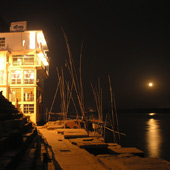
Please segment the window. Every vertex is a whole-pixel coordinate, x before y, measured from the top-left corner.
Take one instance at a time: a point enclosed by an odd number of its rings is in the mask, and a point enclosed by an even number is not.
[[[34,101],[34,88],[24,88],[24,101]]]
[[[21,71],[11,71],[11,84],[21,84]]]
[[[4,37],[0,37],[0,47],[5,47],[5,38]]]
[[[25,70],[24,73],[24,84],[34,84],[34,70]]]
[[[13,64],[14,66],[27,65],[34,65],[34,55],[14,55],[13,58]]]
[[[34,104],[24,104],[24,113],[26,114],[30,114],[34,113]]]
[[[17,98],[18,101],[21,101],[21,88],[12,88],[11,91],[11,101],[14,102],[15,102]]]

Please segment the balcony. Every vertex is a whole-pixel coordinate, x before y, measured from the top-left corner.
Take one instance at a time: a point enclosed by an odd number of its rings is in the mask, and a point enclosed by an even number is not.
[[[12,66],[20,67],[23,68],[27,67],[27,68],[29,67],[33,67],[40,71],[42,75],[42,76],[44,79],[48,78],[49,74],[49,69],[48,69],[49,67],[47,59],[47,57],[45,57],[41,52],[39,55],[38,53],[36,57],[33,55],[19,55],[13,56]]]

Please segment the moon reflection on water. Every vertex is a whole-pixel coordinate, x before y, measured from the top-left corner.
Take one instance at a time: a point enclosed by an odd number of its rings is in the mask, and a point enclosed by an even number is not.
[[[147,123],[147,130],[146,139],[148,151],[148,156],[151,157],[160,157],[160,148],[162,140],[162,138],[160,130],[159,121],[154,119],[155,118],[152,118],[148,120]]]

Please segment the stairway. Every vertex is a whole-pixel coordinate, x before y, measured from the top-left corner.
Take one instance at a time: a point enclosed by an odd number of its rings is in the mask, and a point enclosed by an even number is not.
[[[52,160],[49,155],[51,155],[49,148],[47,147],[48,145],[41,135],[37,133],[37,129],[36,126],[14,107],[11,102],[10,102],[3,96],[1,92],[0,93],[0,170],[31,170],[35,169],[38,170],[42,169],[46,170],[51,169],[55,169]]]

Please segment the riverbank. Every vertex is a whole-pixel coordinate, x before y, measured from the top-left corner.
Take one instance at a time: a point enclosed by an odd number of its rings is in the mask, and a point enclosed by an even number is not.
[[[126,109],[120,109],[119,108],[118,113],[136,113],[134,114],[141,113],[170,113],[170,108],[126,108],[128,109],[124,108]]]

